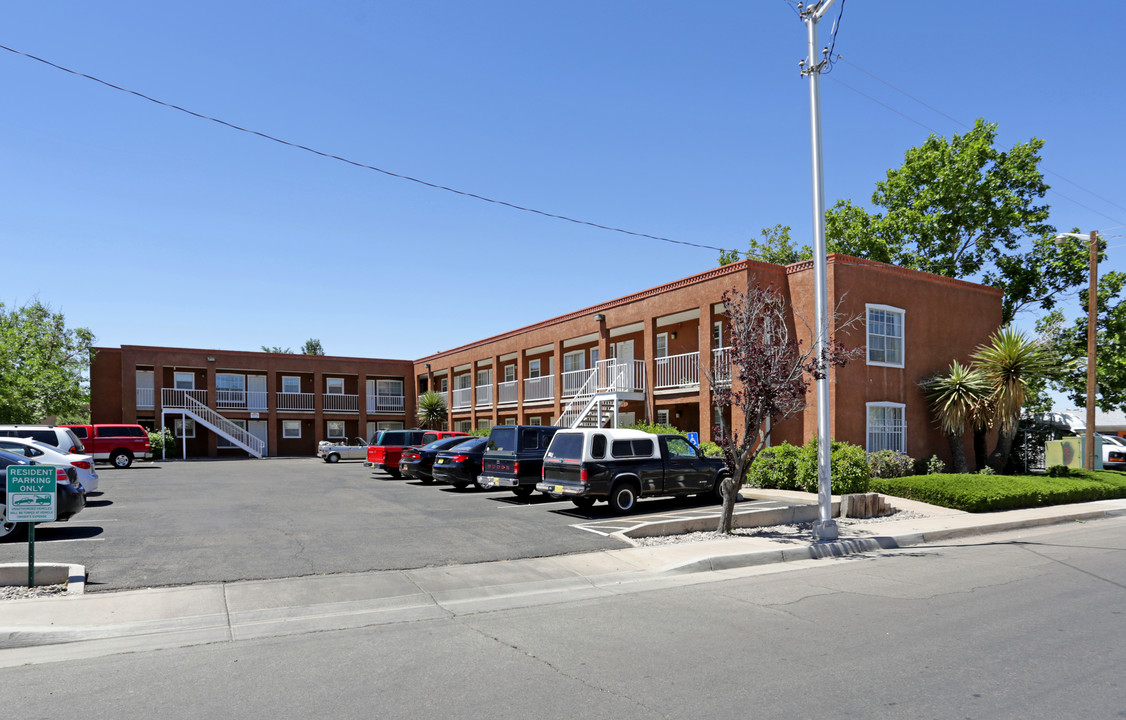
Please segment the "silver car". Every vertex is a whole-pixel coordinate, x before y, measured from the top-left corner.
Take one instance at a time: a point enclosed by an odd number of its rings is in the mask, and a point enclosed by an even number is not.
[[[358,459],[366,461],[368,443],[361,438],[357,437],[345,442],[322,441],[318,442],[317,456],[330,463],[335,463],[343,459],[348,460]]]

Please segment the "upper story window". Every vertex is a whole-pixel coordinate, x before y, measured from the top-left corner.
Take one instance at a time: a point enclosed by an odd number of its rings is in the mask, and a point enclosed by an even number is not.
[[[178,390],[195,390],[195,374],[191,372],[174,372],[174,388]]]
[[[286,393],[301,393],[301,379],[297,376],[282,376],[282,387],[281,392]]]
[[[380,379],[375,382],[377,396],[403,396],[403,381],[395,379]]]
[[[869,365],[904,367],[904,310],[888,306],[868,304],[866,308],[867,344],[867,361]]]
[[[723,321],[714,321],[712,333],[712,345],[713,349],[719,349],[723,347]]]
[[[491,369],[479,369],[477,372],[477,385],[482,386],[491,385]]]
[[[658,358],[668,357],[668,344],[669,336],[667,332],[664,333],[658,333],[656,336],[656,352],[655,356]]]
[[[344,378],[325,378],[326,388],[326,394],[344,394]]]
[[[516,379],[516,366],[513,364],[509,364],[504,367],[504,382],[514,382]]]
[[[572,372],[584,369],[585,352],[581,350],[569,352],[564,354],[563,359],[563,372]]]
[[[541,361],[538,359],[534,359],[529,362],[529,378],[537,378],[541,376]]]

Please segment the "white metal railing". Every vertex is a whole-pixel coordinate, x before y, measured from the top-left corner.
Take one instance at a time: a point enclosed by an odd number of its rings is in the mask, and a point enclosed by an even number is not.
[[[247,401],[246,406],[248,410],[257,411],[266,411],[268,408],[268,391],[246,391]]]
[[[699,352],[692,352],[676,355],[656,358],[655,363],[656,376],[654,380],[654,389],[687,388],[699,385]]]
[[[462,409],[470,407],[471,403],[471,395],[472,389],[467,387],[468,388],[459,388],[452,391],[452,403],[451,407],[454,409]]]
[[[732,364],[732,356],[730,346],[713,350],[712,365],[712,373],[717,383],[730,383],[732,376],[731,372]]]
[[[518,381],[498,382],[498,404],[514,404],[518,402]]]
[[[597,372],[592,368],[563,372],[561,376],[562,388],[562,397],[567,398],[576,397],[585,385],[590,377]]]
[[[612,391],[617,392],[644,392],[646,385],[645,380],[646,376],[645,362],[640,360],[628,361],[619,361],[615,359],[608,359],[598,362],[599,385],[598,390],[602,392]]]
[[[308,393],[277,392],[277,411],[314,411],[314,394]]]
[[[554,376],[542,376],[535,378],[529,378],[524,380],[525,384],[524,401],[529,402],[554,399]]]
[[[191,390],[168,388],[162,388],[161,400],[163,408],[182,408],[186,407],[189,400],[206,405],[207,390]]]
[[[150,409],[154,408],[154,401],[155,395],[154,388],[138,387],[140,388],[136,388],[136,407],[140,409]]]
[[[358,412],[358,395],[350,394],[324,393],[322,397],[323,410],[331,412]]]
[[[216,407],[221,408],[245,408],[247,401],[245,390],[235,389],[216,389]]]
[[[563,409],[560,415],[553,420],[553,425],[571,427],[597,392],[597,386],[601,373],[599,369],[592,369],[584,383],[575,393],[569,402]]]
[[[374,413],[380,412],[385,413],[400,413],[404,412],[404,407],[405,397],[402,395],[396,395],[380,394],[367,395],[367,413]]]
[[[480,385],[476,386],[476,392],[475,403],[476,407],[487,407],[492,405],[492,387],[491,383],[486,385]]]
[[[184,395],[183,399],[184,403],[182,407],[193,415],[200,421],[222,435],[245,447],[249,452],[261,458],[265,447],[265,443],[245,429],[237,425],[211,408],[197,401],[189,395]]]

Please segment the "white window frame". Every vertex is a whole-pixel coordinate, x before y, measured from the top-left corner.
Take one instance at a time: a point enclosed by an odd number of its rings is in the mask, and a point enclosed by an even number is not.
[[[723,320],[713,321],[712,338],[712,342],[713,350],[717,350],[723,348]]]
[[[379,421],[376,425],[377,431],[390,430],[404,430],[404,425],[402,421]]]
[[[326,437],[330,439],[341,439],[346,437],[345,428],[345,422],[342,420],[328,420],[326,423]]]
[[[529,361],[529,379],[541,377],[541,359],[534,359]]]
[[[375,391],[377,396],[404,396],[404,381],[399,379],[377,379],[375,382]]]
[[[662,425],[670,425],[671,413],[669,409],[656,409],[656,423]]]
[[[241,449],[227,438],[220,434],[217,434],[217,448],[220,449]],[[231,422],[245,431],[247,430],[247,421],[243,419],[230,419]]]
[[[660,358],[669,357],[669,348],[668,344],[669,340],[669,333],[665,332],[656,334],[655,358]]]
[[[531,426],[542,426],[542,416],[529,416],[527,424]]]
[[[454,431],[459,432],[472,432],[472,420],[458,420],[454,422]]]
[[[510,364],[505,366],[504,367],[504,382],[512,382],[516,381],[516,364]]]
[[[282,376],[281,381],[282,393],[292,393],[296,394],[301,392],[301,376]],[[290,381],[296,381],[296,390],[291,389],[287,389],[287,383]]]
[[[478,430],[490,430],[493,425],[491,421],[487,419],[483,419],[478,421]]]
[[[173,418],[173,436],[181,439],[185,438],[184,431],[185,426],[189,433],[186,438],[191,439],[196,438],[196,425],[194,419],[187,418],[185,423],[185,418]]]
[[[344,378],[330,377],[325,377],[325,394],[331,394],[344,395]]]
[[[876,452],[883,449],[892,449],[906,454],[907,441],[906,405],[902,403],[886,402],[868,402],[865,407],[866,430],[865,439],[865,448],[868,453]],[[888,429],[886,416],[882,419],[880,426],[874,426],[872,420],[872,410],[898,410],[901,417],[899,427]],[[873,432],[877,432],[884,436],[898,432],[900,448],[888,447],[886,442],[873,443]]]
[[[585,355],[585,351],[580,350],[565,353],[563,357],[563,372],[570,372],[584,370]]]
[[[491,385],[492,380],[491,377],[491,368],[484,368],[476,370],[476,380],[477,386]]]
[[[178,372],[174,372],[174,380],[173,387],[177,390],[195,390],[195,372]],[[181,385],[181,380],[186,380],[187,384],[185,385]]]
[[[517,419],[513,417],[510,417],[505,419],[504,425],[513,426],[517,425]]]
[[[302,437],[300,420],[282,420],[282,437],[285,439],[299,439]],[[292,432],[295,428],[295,434]]]
[[[599,347],[592,347],[590,350],[590,368],[597,368],[600,355],[600,351]]]
[[[866,359],[868,365],[875,366],[903,368],[905,363],[905,310],[892,306],[877,304],[866,304],[865,320],[866,336]],[[876,337],[884,338],[884,356],[887,357],[887,343],[889,339],[898,340],[899,362],[889,362],[885,360],[872,360],[872,315],[873,311],[890,313],[899,317],[899,336],[881,334]]]

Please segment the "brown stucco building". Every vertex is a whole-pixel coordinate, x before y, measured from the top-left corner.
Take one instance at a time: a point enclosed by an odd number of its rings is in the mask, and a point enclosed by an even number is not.
[[[369,437],[375,429],[414,425],[416,395],[430,389],[445,395],[451,429],[468,430],[498,424],[568,424],[594,395],[612,394],[620,423],[645,419],[667,423],[710,440],[716,418],[707,373],[712,370],[722,382],[728,362],[722,293],[758,283],[783,292],[793,312],[791,331],[805,344],[812,342],[814,284],[812,261],[782,266],[747,260],[708,271],[413,361],[380,360],[125,346],[98,350],[92,369],[93,422],[153,421],[171,417],[165,399],[182,404],[192,388],[203,404],[265,436],[268,455],[306,455],[314,453],[316,441],[334,435]],[[828,260],[828,296],[841,317],[861,316],[859,329],[839,338],[848,346],[865,346],[864,355],[830,374],[833,437],[874,450],[892,447],[919,458],[936,454],[950,462],[945,438],[935,429],[918,383],[957,359],[965,362],[1001,323],[1001,293],[998,289],[846,256],[831,255]],[[772,442],[803,443],[815,434],[816,420],[812,387],[807,411],[772,428]],[[188,455],[221,455],[229,443],[213,432],[198,432],[188,442]],[[241,398],[250,401],[252,381],[256,409],[230,406]],[[399,386],[398,406],[386,401]]]

